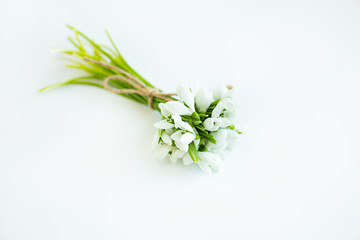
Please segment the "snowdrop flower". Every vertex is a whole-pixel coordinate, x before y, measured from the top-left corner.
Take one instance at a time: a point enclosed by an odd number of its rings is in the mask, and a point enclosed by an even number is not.
[[[196,105],[200,111],[205,112],[207,112],[206,111],[210,105],[214,100],[213,93],[209,90],[204,88],[200,88],[197,93],[195,98],[196,104]]]
[[[190,89],[182,84],[177,87],[177,94],[178,96],[189,109],[193,112],[195,111],[194,98],[194,97]]]
[[[234,91],[233,89],[230,90],[227,86],[223,85],[222,85],[218,87],[213,90],[213,95],[215,99],[231,98]]]
[[[222,164],[221,158],[216,154],[215,153],[207,152],[200,152],[198,153],[199,157],[199,161],[198,164],[201,169],[205,172],[208,173],[212,173],[212,170],[219,171],[221,170]]]
[[[156,134],[153,139],[152,146],[152,148],[155,152],[155,157],[161,159],[166,158],[169,153],[170,152],[174,149],[173,148],[170,144],[165,143],[165,141],[161,141],[161,140],[158,134]]]
[[[169,158],[169,161],[173,163],[176,163],[178,159],[180,159],[184,157],[184,156],[187,152],[182,151],[178,149],[177,149],[173,152],[171,152],[171,154]]]
[[[186,166],[190,165],[190,164],[194,163],[193,159],[191,158],[190,154],[186,154],[183,158],[183,164]]]
[[[171,123],[166,120],[161,120],[157,122],[154,124],[154,128],[155,127],[159,129],[170,129],[174,127],[174,124]]]
[[[225,106],[223,102],[219,101],[219,102],[213,110],[212,115],[211,113],[211,118],[207,118],[204,122],[204,127],[205,125],[206,130],[211,131],[216,131],[220,128],[224,128],[229,126],[231,125],[231,121],[228,119],[224,117],[221,117],[221,113],[222,114],[224,110],[226,110]]]
[[[164,117],[168,117],[173,114],[178,115],[189,115],[193,112],[195,111],[194,98],[189,88],[183,85],[179,85],[177,88],[177,94],[181,101],[171,101],[164,103],[160,103],[159,106],[161,113]]]
[[[227,139],[228,141],[228,136],[230,131],[226,129],[221,129],[218,131],[210,134],[213,135],[216,140],[216,143],[214,143],[208,142],[206,146],[207,148],[207,149],[215,151],[221,151],[226,149],[228,144]]]
[[[171,136],[169,136],[169,134],[165,132],[163,132],[160,137],[157,133],[153,140],[153,148],[155,151],[156,157],[162,159],[168,157],[170,162],[175,163],[179,158],[183,158],[186,153],[187,153],[187,149],[183,148],[180,144],[179,148],[179,144],[183,142],[181,140],[177,145],[175,140],[176,147],[173,146],[173,141],[172,136],[175,134],[171,134]]]
[[[170,123],[166,120],[162,120],[154,124],[155,127],[162,130],[171,129],[175,130],[175,132],[171,134],[169,138],[168,134],[164,133],[160,136],[158,137],[163,140],[162,141],[167,143],[170,145],[172,144],[172,140],[174,140],[174,143],[177,147],[179,150],[187,152],[188,150],[189,145],[194,139],[195,141],[195,135],[194,130],[191,126],[191,125],[181,120],[181,117],[178,115],[173,115],[172,118],[175,124],[171,123]]]
[[[166,144],[170,146],[172,145],[172,140],[170,136],[165,132],[164,131],[160,137],[161,141]]]
[[[185,130],[189,132],[194,133],[194,131],[190,124],[186,123],[187,122],[182,121],[181,117],[179,115],[175,115],[171,118],[173,118],[175,126],[175,128]]]
[[[161,103],[160,102],[159,107],[163,116],[167,117],[172,114],[181,115],[190,115],[191,113],[191,111],[182,103],[178,101],[170,101],[166,103]]]
[[[205,172],[211,174],[213,170],[216,171],[220,171],[222,166],[222,161],[219,155],[216,154],[212,152],[198,152],[199,159],[197,163],[198,166]],[[189,165],[193,163],[193,161],[190,156],[189,154],[188,154],[184,156],[183,161],[184,165]]]
[[[231,98],[232,91],[227,88],[226,86],[222,86],[213,90],[213,95],[215,99],[219,101],[213,110],[211,116],[211,118],[207,118],[204,122],[204,127],[205,125],[206,130],[213,132],[218,130],[220,128],[225,128],[231,125],[231,120],[227,117],[233,117],[233,112],[235,109],[235,104],[233,100]]]
[[[168,145],[164,144],[162,144],[158,145],[154,150],[155,150],[155,157],[161,159],[163,159],[167,157],[169,153],[173,151],[174,149],[174,148]]]
[[[225,109],[230,111],[234,111],[236,106],[233,100],[232,101],[232,96],[234,92],[234,90],[233,89],[229,90],[225,85],[223,85],[219,87],[214,89],[213,92],[214,98],[217,99],[215,100],[220,99],[219,103],[221,103],[221,108],[222,106],[224,110]]]
[[[206,129],[206,130],[211,131],[217,131],[220,127],[223,128],[227,127],[227,126],[231,125],[231,121],[225,118],[208,118],[204,121],[204,125]]]
[[[183,151],[187,152],[189,148],[189,145],[195,138],[194,134],[192,133],[185,132],[185,134],[182,130],[178,130],[180,131],[177,131],[171,135],[171,139],[173,139],[175,143],[176,146],[182,151]]]

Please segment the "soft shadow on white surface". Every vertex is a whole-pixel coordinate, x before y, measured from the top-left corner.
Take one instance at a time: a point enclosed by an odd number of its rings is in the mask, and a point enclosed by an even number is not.
[[[0,92],[0,240],[115,239],[348,239],[359,239],[360,209],[359,97],[360,5],[355,1],[221,1],[139,1],[55,1],[33,0],[0,2],[1,51],[0,64],[1,87]],[[238,90],[239,122],[250,127],[239,139],[238,148],[228,154],[221,174],[206,175],[197,168],[168,163],[154,158],[150,145],[155,131],[152,125],[160,117],[143,106],[102,90],[84,86],[68,86],[45,93],[36,93],[38,88],[76,76],[78,72],[65,68],[59,58],[49,53],[51,47],[70,47],[65,38],[71,33],[63,26],[67,23],[74,25],[99,41],[107,41],[103,28],[108,28],[124,56],[134,68],[150,81],[167,91],[173,91],[177,83],[191,84],[197,78],[202,85],[214,87],[221,83],[232,84]]]

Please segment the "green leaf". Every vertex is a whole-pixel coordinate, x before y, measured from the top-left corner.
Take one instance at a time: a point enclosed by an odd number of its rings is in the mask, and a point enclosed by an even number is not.
[[[201,131],[206,131],[205,127],[201,124],[197,124],[199,125],[196,125],[196,129],[200,130]]]
[[[201,124],[203,122],[199,120],[200,121],[193,121],[193,124],[196,126]]]
[[[196,147],[194,143],[195,142],[191,142],[189,145],[189,149],[188,152],[190,156],[195,163],[198,162],[199,158],[198,157],[198,150],[197,152]]]
[[[78,80],[90,79],[94,79],[94,76],[84,76],[80,77],[74,78],[64,82],[51,85],[43,88],[37,91],[41,92],[45,91],[58,87],[70,84],[78,83],[81,84],[86,84],[90,82],[85,83]]]
[[[216,140],[213,135],[209,134],[207,131],[199,130],[198,131],[199,135],[203,137],[204,138],[205,138],[209,141],[215,144],[216,144]]]
[[[220,100],[221,99],[216,99],[218,100],[213,101],[210,105],[206,111],[206,114],[211,115],[211,114],[213,110],[219,102]]]
[[[75,28],[71,26],[67,25],[74,33],[74,37],[69,37],[68,39],[75,49],[59,49],[55,51],[72,56],[66,60],[72,63],[65,66],[83,71],[87,74],[86,75],[63,82],[52,85],[39,90],[39,91],[43,91],[70,84],[77,84],[90,85],[102,88],[104,88],[103,83],[104,79],[115,74],[121,74],[114,70],[85,61],[84,57],[109,64],[125,70],[151,88],[154,88],[154,86],[141,77],[135,70],[133,70],[121,55],[107,30],[106,33],[113,49],[107,46],[97,43]],[[146,96],[130,93],[132,94],[118,94],[145,105],[148,105],[148,99]],[[117,80],[108,82],[111,85],[120,89],[133,89],[133,87],[127,83]],[[166,101],[155,97],[153,100],[153,105],[156,110],[160,111],[158,104]]]
[[[195,110],[191,115],[192,118],[198,121],[200,120],[200,116],[199,115]]]
[[[184,121],[189,122],[191,119],[191,117],[186,115],[181,115],[181,119]]]

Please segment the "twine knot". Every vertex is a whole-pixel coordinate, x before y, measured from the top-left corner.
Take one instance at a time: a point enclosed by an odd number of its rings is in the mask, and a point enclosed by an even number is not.
[[[115,66],[102,62],[97,61],[86,57],[84,57],[84,60],[107,68],[112,69],[124,75],[124,76],[120,75],[116,75],[110,76],[104,79],[104,88],[114,93],[123,94],[137,94],[148,97],[148,106],[152,109],[154,109],[153,104],[154,98],[158,98],[168,102],[174,100],[168,97],[171,96],[176,95],[176,93],[163,93],[158,89],[149,87],[141,81],[129,73]],[[112,80],[117,80],[122,81],[131,85],[135,89],[121,89],[110,86],[108,82]]]

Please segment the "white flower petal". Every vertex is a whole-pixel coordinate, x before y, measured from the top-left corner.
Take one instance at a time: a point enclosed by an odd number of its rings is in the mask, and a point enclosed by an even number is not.
[[[178,101],[170,101],[166,103],[165,104],[165,109],[172,114],[181,115],[188,115],[190,114],[190,110],[182,103]]]
[[[154,128],[155,127],[159,129],[166,129],[173,128],[174,126],[174,124],[170,123],[165,120],[161,120],[157,122],[154,124]]]
[[[160,109],[161,113],[163,116],[167,117],[171,114],[170,113],[167,109],[166,110],[165,103],[159,103],[159,105],[158,105]]]
[[[173,134],[174,132],[174,128],[168,128],[170,129],[165,129],[165,133],[169,135],[169,136]]]
[[[220,129],[219,131],[211,133],[212,137],[213,135],[216,141],[216,144],[209,142],[206,145],[207,148],[211,150],[219,150],[225,148],[227,145],[227,138],[229,130],[224,129]]]
[[[206,111],[207,109],[214,100],[212,92],[207,89],[203,88],[200,88],[196,95],[195,102],[196,100],[196,105],[200,111]]]
[[[214,118],[214,125],[219,127],[221,123],[221,122],[220,118]]]
[[[206,120],[205,118],[204,125],[206,129],[207,130],[212,129],[214,126],[214,119],[212,118],[207,118]]]
[[[194,132],[193,127],[192,129],[191,125],[186,122],[182,121],[181,116],[177,115],[173,115],[172,118],[174,119],[175,127],[178,128],[192,132]]]
[[[163,133],[161,136],[161,138],[163,141],[165,143],[169,145],[172,145],[172,140],[168,134],[167,133]]]
[[[235,103],[232,99],[228,98],[225,98],[220,101],[223,105],[223,106],[226,110],[233,111],[234,111],[236,107]]]
[[[204,172],[205,172],[209,174],[213,173],[212,172],[212,170],[208,163],[207,163],[200,161],[199,160],[198,165]]]
[[[217,160],[216,164],[212,164],[211,166],[212,170],[216,171],[217,172],[221,171],[222,169],[222,163],[220,157],[220,155],[219,157],[216,153],[216,156],[218,156],[218,160]]]
[[[194,109],[194,97],[189,88],[182,84],[180,84],[177,88],[177,94],[182,101],[187,104],[187,105],[192,111],[193,113]]]
[[[169,158],[169,161],[173,162],[171,163],[176,163],[179,158],[183,158],[183,156],[187,153],[177,149],[173,152],[172,153]]]
[[[218,155],[215,154],[211,152],[199,152],[198,155],[200,160],[208,163],[211,165],[211,164],[215,164],[219,161],[221,160]]]
[[[204,121],[204,125],[206,129],[206,130],[211,131],[217,131],[219,128],[220,124],[220,120],[217,118],[208,118]]]
[[[180,140],[182,143],[189,144],[195,139],[195,135],[191,133],[187,133],[183,134]]]
[[[203,162],[205,162],[209,164],[213,163],[215,158],[214,154],[210,152],[198,152],[199,159]]]
[[[229,130],[228,130],[222,129],[224,130],[219,130],[219,131],[213,134],[213,135],[217,142],[216,144],[219,146],[220,146],[226,143]]]
[[[223,103],[220,101],[215,107],[213,110],[212,115],[211,114],[212,118],[216,118],[219,117],[219,116],[224,109]]]
[[[174,150],[176,151],[172,154],[177,158],[183,158],[185,155],[186,154],[188,153],[180,150]]]
[[[168,145],[158,145],[158,146],[155,150],[155,157],[159,159],[163,159],[164,158],[168,155],[169,151],[171,151],[172,147]]]
[[[178,158],[176,158],[176,155],[175,157],[172,153],[169,158],[169,161],[172,163],[176,163]]]
[[[220,158],[224,158],[222,157],[226,156],[225,153],[226,150],[228,150],[228,142],[226,142],[222,145],[217,146],[219,147],[208,147],[207,149],[216,154],[219,155]]]
[[[225,85],[222,85],[218,87],[213,90],[214,99],[216,100],[225,97],[229,90],[228,89]]]
[[[180,140],[182,136],[182,131],[180,130],[178,131],[177,131],[171,135],[171,139],[173,139],[175,141],[180,141]]]
[[[184,165],[187,165],[185,166],[192,164],[193,162],[193,161],[190,155],[188,154],[187,154],[183,157],[183,161]]]
[[[220,127],[223,128],[230,126],[231,124],[230,120],[226,118],[218,118],[220,122]]]
[[[211,168],[216,171],[220,170],[222,164],[221,159],[218,155],[210,152],[199,152],[198,155],[200,160],[199,163],[202,162],[207,164],[210,165]]]
[[[185,152],[189,151],[188,150],[188,143],[182,141],[182,139],[183,135],[181,130],[178,131],[171,135],[171,138],[175,141],[175,145],[181,150]]]
[[[189,145],[180,141],[175,141],[175,144],[178,148],[179,149],[185,152],[187,152],[189,147]]]
[[[235,120],[236,115],[235,112],[231,111],[224,111],[224,117],[230,120],[231,122]]]
[[[200,142],[200,138],[194,140],[195,147],[198,147]]]

